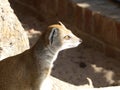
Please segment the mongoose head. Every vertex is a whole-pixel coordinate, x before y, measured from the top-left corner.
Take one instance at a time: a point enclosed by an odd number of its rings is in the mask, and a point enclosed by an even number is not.
[[[49,37],[48,35],[47,37],[49,41],[49,45],[56,49],[60,51],[60,50],[64,50],[65,49],[77,47],[82,41],[81,39],[76,36],[68,29],[60,22],[58,23],[60,24],[55,24],[48,27],[48,31],[49,35],[48,33]]]

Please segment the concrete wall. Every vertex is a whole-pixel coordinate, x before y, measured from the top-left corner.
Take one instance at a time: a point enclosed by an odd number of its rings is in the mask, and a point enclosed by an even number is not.
[[[105,53],[106,55],[118,58],[119,60],[120,58],[120,7],[116,6],[118,5],[111,2],[109,1],[111,0],[32,0],[26,1],[28,0],[22,0],[22,1],[30,6],[34,7],[38,12],[39,13],[43,14],[41,15],[43,16],[49,20],[50,19],[58,18],[56,19],[59,20],[69,23],[69,25],[76,27],[77,30],[74,32],[76,32],[82,36],[85,40],[83,41],[88,41],[93,45],[91,46],[99,47],[99,50]]]

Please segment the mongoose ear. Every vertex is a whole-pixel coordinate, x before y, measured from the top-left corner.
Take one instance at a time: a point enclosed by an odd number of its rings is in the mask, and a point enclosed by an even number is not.
[[[52,44],[54,39],[57,35],[58,33],[58,29],[56,28],[52,28],[52,29],[49,36],[49,41],[52,46]]]
[[[65,25],[60,21],[58,23],[63,27],[66,29]]]

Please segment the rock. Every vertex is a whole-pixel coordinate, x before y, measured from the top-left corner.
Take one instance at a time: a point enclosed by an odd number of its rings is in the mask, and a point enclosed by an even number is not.
[[[14,13],[14,12],[10,6],[9,2],[7,1],[9,0],[0,0],[0,60],[4,59],[4,58],[18,54],[29,48],[29,44],[27,35],[24,30],[21,24],[18,19]]]
[[[92,84],[89,78],[88,80],[89,84],[88,84],[77,86],[74,85],[63,81],[51,76],[50,78],[52,83],[52,90],[80,90],[85,89],[83,90],[88,90],[94,87],[92,86],[94,85],[90,85]]]
[[[120,88],[120,86],[115,86],[107,87],[95,88],[91,85],[89,85],[93,83],[91,83],[91,79],[88,78],[89,84],[77,86],[70,84],[66,82],[65,82],[53,77],[51,77],[52,84],[53,86],[52,85],[52,90],[119,90]]]

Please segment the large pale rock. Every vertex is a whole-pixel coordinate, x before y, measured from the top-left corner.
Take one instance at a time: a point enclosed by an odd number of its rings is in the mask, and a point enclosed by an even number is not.
[[[89,79],[88,78],[89,84],[82,85],[78,86],[73,85],[69,83],[65,82],[53,77],[50,77],[52,84],[52,90],[120,90],[120,86],[114,86],[108,87],[94,88],[94,86],[92,84],[91,80]]]
[[[18,54],[29,48],[29,44],[27,36],[22,26],[21,25],[21,24],[18,19],[14,13],[14,12],[10,6],[9,2],[7,1],[9,0],[0,0],[0,60],[4,59],[4,58]]]
[[[51,80],[52,86],[52,90],[80,90],[85,89],[86,90],[92,88],[93,88],[93,86],[88,84],[77,86],[74,85],[63,81],[58,79],[51,76],[50,78]],[[90,83],[90,82],[89,81],[89,83]]]

